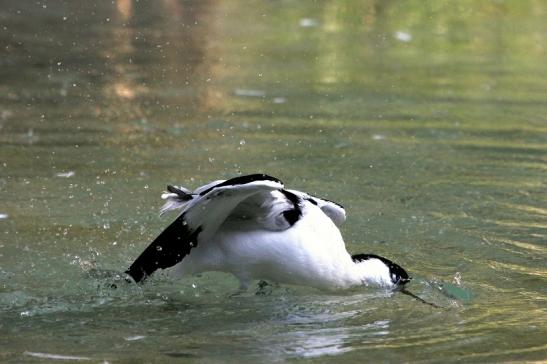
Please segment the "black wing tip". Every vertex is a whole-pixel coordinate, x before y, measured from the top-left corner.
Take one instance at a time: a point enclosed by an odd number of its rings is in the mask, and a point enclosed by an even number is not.
[[[158,269],[163,269],[171,267],[183,260],[198,243],[198,237],[202,230],[201,225],[192,230],[184,223],[184,213],[170,224],[139,256],[133,263],[126,272],[137,283],[143,282],[146,278],[152,274]]]
[[[323,199],[326,201],[333,204],[338,207],[344,210],[345,210],[344,206],[334,201],[326,199]]]
[[[270,181],[278,183],[283,185],[282,181],[274,177],[261,173],[256,174],[244,175],[232,178],[225,181],[209,188],[201,192],[200,197],[205,195],[214,189],[220,187],[241,185],[250,183],[258,181]]]
[[[352,260],[356,263],[364,261],[371,259],[377,259],[383,262],[388,268],[390,272],[391,279],[394,284],[398,286],[403,286],[408,283],[409,283],[412,278],[408,274],[402,267],[390,260],[384,257],[378,255],[372,254],[357,254],[351,256]]]
[[[272,176],[262,173],[257,173],[255,174],[245,175],[236,177],[231,179],[232,180],[238,180],[240,181],[236,184],[243,184],[252,182],[256,181],[265,180],[271,181],[282,184],[281,180],[278,179]]]
[[[142,269],[135,269],[132,264],[132,266],[124,272],[127,275],[136,283],[143,283],[144,281],[148,276]],[[130,280],[126,278],[127,281],[130,282]]]
[[[167,185],[167,191],[173,193],[177,195],[179,200],[185,200],[183,201],[191,200],[192,198],[192,194],[186,192],[175,186],[171,185]]]
[[[314,196],[316,195],[307,194],[313,199],[318,199],[332,204],[344,210],[345,210],[344,206],[334,201],[325,198]],[[317,202],[316,200],[314,204],[317,204]]]
[[[316,205],[317,207],[318,203],[315,199],[316,198],[309,197],[304,200],[306,200],[313,204],[314,205]]]

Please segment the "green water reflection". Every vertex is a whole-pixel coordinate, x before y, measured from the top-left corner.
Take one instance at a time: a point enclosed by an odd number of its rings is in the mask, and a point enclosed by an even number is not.
[[[48,355],[75,356],[99,362],[269,362],[301,359],[328,362],[486,361],[543,360],[547,359],[547,178],[547,5],[541,1],[251,1],[142,1],[86,2],[58,1],[23,2],[5,0],[0,12],[0,361],[17,363],[51,359]],[[416,277],[410,289],[446,309],[437,310],[404,296],[369,290],[328,294],[302,288],[278,288],[269,296],[231,296],[238,284],[230,277],[217,273],[175,282],[159,275],[146,286],[110,288],[113,277],[97,275],[95,269],[121,271],[168,222],[158,217],[159,195],[167,183],[196,186],[209,180],[262,171],[281,178],[286,184],[343,203],[349,214],[343,230],[350,252],[375,252],[397,261]]]

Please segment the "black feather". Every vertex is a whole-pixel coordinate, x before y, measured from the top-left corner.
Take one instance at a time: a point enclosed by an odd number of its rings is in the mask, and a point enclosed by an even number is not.
[[[175,186],[169,185],[168,184],[167,189],[169,192],[177,194],[179,200],[187,201],[192,199],[192,195],[183,191]]]
[[[141,282],[159,268],[164,269],[173,266],[181,261],[185,256],[189,254],[191,249],[197,246],[197,242],[198,236],[201,231],[201,226],[192,231],[185,222],[183,214],[167,227],[140,255],[129,268],[126,272],[137,282]]]
[[[301,201],[300,197],[286,190],[283,189],[279,191],[293,204],[293,208],[282,212],[285,219],[289,224],[291,226],[295,224],[302,216]]]
[[[201,192],[199,196],[204,196],[212,190],[219,187],[239,185],[245,184],[257,181],[261,181],[266,180],[276,182],[282,185],[282,182],[276,178],[269,176],[265,174],[253,174],[251,175],[239,176],[225,181],[209,188]]]

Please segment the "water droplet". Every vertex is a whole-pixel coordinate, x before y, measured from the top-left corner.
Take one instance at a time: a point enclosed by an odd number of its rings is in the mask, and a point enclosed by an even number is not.
[[[287,99],[284,97],[276,97],[273,99],[273,103],[276,104],[282,104],[287,102]]]

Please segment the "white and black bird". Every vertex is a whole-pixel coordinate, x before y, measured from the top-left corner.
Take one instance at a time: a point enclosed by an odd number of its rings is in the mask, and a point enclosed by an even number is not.
[[[377,286],[391,289],[403,286],[411,280],[405,270],[388,259],[372,254],[349,255],[338,227],[347,219],[344,208],[336,203],[301,192],[286,189],[280,180],[263,174],[253,174],[207,184],[192,192],[182,187],[168,186],[168,191],[161,197],[167,200],[161,211],[180,210],[180,215],[147,247],[126,272],[137,282],[141,282],[158,269],[172,267],[180,274],[195,274],[208,271],[218,271],[231,273],[237,277],[244,289],[254,278],[284,284],[309,286],[327,290],[344,289],[357,286]]]

